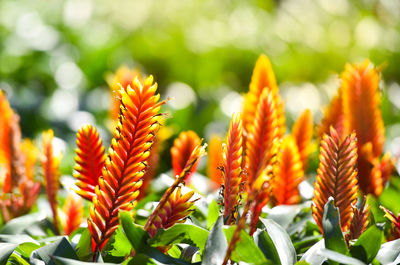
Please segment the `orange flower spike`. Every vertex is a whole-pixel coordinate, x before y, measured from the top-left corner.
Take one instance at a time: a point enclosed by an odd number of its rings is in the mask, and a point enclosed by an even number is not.
[[[44,177],[44,181],[45,189],[51,208],[53,215],[54,226],[57,234],[59,234],[58,222],[57,203],[57,195],[59,188],[59,164],[62,157],[55,157],[53,151],[53,145],[52,145],[54,134],[51,129],[42,133],[42,137],[43,147],[43,153],[41,161]]]
[[[79,227],[82,221],[83,215],[83,203],[82,199],[69,195],[66,200],[64,204],[63,211],[65,215],[64,226],[63,224],[64,230],[64,234],[69,236],[69,235]]]
[[[170,196],[166,203],[164,204],[163,208],[159,211],[157,216],[154,221],[147,229],[148,232],[151,237],[155,236],[158,229],[166,229],[173,226],[175,224],[184,222],[186,218],[193,210],[194,203],[196,200],[190,200],[195,192],[191,191],[183,195],[181,193],[181,187],[178,187]]]
[[[192,171],[193,166],[197,164],[200,158],[206,154],[205,149],[207,145],[199,146],[196,146],[185,165],[184,169],[179,176],[177,176],[173,184],[166,191],[155,208],[152,213],[149,217],[144,227],[145,230],[147,231],[152,228],[153,224],[158,222],[158,218],[162,213],[163,209],[168,202],[169,198],[179,186],[186,181],[187,177]]]
[[[359,148],[371,141],[374,156],[378,158],[382,153],[384,141],[384,129],[382,117],[379,107],[380,103],[379,84],[379,73],[377,69],[372,68],[370,62],[367,60],[360,65],[353,65],[347,64],[344,71],[341,76],[342,80],[343,111],[345,118],[345,122],[344,124],[348,131],[354,130],[357,136]]]
[[[285,132],[285,122],[283,102],[279,95],[279,90],[276,81],[275,75],[272,68],[270,61],[266,55],[261,55],[258,59],[254,68],[249,88],[249,92],[245,95],[244,99],[243,112],[243,126],[244,130],[248,133],[251,128],[256,115],[258,103],[259,103],[261,95],[264,90],[272,91],[273,99],[275,103],[277,115],[278,120],[277,125],[279,128],[278,136],[283,136]]]
[[[329,133],[329,130],[330,126],[334,127],[337,132],[341,137],[345,134],[344,123],[344,118],[342,106],[342,100],[341,91],[339,88],[339,94],[332,99],[328,107],[325,109],[323,118],[320,125],[317,128],[317,132],[318,136],[322,139],[323,135]]]
[[[222,170],[224,189],[224,217],[226,224],[231,224],[235,223],[240,199],[240,187],[242,180],[241,176],[242,172],[241,166],[242,162],[242,154],[243,150],[242,143],[242,125],[241,114],[232,115],[232,118],[226,140],[226,144],[223,153],[223,170]]]
[[[5,179],[0,179],[0,183],[2,187],[4,192],[7,193],[11,191],[11,175],[10,170],[11,157],[10,134],[12,118],[13,114],[13,110],[12,110],[5,94],[1,89],[0,92],[0,129],[1,127],[0,134],[0,173],[4,172],[3,176],[5,176]]]
[[[353,217],[350,224],[348,233],[346,235],[346,241],[348,242],[353,239],[358,239],[365,230],[367,227],[369,222],[368,220],[370,212],[369,211],[369,207],[366,203],[366,197],[364,197],[361,207],[359,208],[356,206],[352,206],[353,210]]]
[[[208,146],[207,155],[208,153],[207,164],[207,175],[214,183],[213,188],[215,189],[219,189],[222,183],[221,169],[220,171],[219,168],[223,163],[222,160],[222,141],[220,137],[216,135],[213,135],[210,140]]]
[[[102,173],[102,169],[106,158],[105,150],[96,128],[91,125],[84,125],[78,130],[76,144],[77,142],[77,148],[75,149],[76,155],[75,159],[76,163],[74,176],[77,180],[76,184],[78,188],[74,191],[83,198],[92,202],[92,199],[95,194],[95,188],[98,184],[98,180]]]
[[[164,101],[159,102],[160,95],[156,93],[157,87],[157,83],[153,83],[153,77],[149,76],[142,85],[137,78],[133,81],[133,86],[120,90],[121,106],[118,124],[108,152],[109,154],[102,172],[102,176],[99,180],[99,184],[95,190],[96,196],[93,197],[93,204],[89,211],[91,216],[88,220],[88,227],[92,236],[92,247],[94,252],[97,250],[101,251],[108,240],[117,228],[119,224],[118,215],[119,210],[131,211],[134,208],[139,191],[142,184],[142,177],[147,166],[146,164],[155,135],[159,127],[159,111]]]
[[[265,89],[261,95],[261,97],[257,109],[255,118],[247,136],[246,145],[246,164],[248,176],[247,178],[250,185],[256,180],[259,174],[263,171],[270,161],[273,154],[272,149],[273,144],[278,138],[279,129],[277,125],[278,120],[276,115],[275,106],[272,93]]]
[[[109,86],[112,100],[110,109],[109,114],[111,121],[117,121],[120,108],[119,92],[118,92],[120,88],[127,89],[128,85],[133,86],[133,81],[136,76],[142,82],[141,78],[141,74],[139,70],[135,69],[131,69],[126,66],[120,66],[114,74],[109,74],[107,77],[107,82]]]
[[[391,233],[389,237],[389,240],[394,240],[400,238],[400,215],[397,215],[397,217],[394,213],[382,206],[379,207],[385,212],[385,214],[384,216],[388,219],[389,219],[392,224]]]
[[[179,137],[174,140],[173,146],[170,151],[171,152],[173,171],[175,176],[180,175],[184,168],[187,162],[196,146],[200,145],[201,140],[197,134],[193,131],[180,132]],[[187,177],[188,180],[191,174],[197,169],[197,163],[192,168],[191,172]]]
[[[307,167],[307,160],[309,155],[312,151],[312,147],[311,143],[313,134],[313,116],[310,110],[307,109],[299,116],[297,120],[294,124],[292,128],[292,134],[294,138],[297,145],[301,160],[303,169],[305,171]]]
[[[287,205],[296,204],[300,202],[301,198],[299,193],[298,186],[303,179],[304,175],[304,171],[303,170],[299,152],[294,138],[290,136],[286,136],[280,145],[279,150],[277,154],[277,161],[273,168],[273,177],[271,181],[272,193],[274,200],[275,205]]]
[[[32,141],[33,140],[27,139],[23,139],[20,145],[21,151],[24,158],[25,171],[26,177],[30,180],[34,180],[35,174],[35,165],[38,158],[39,152],[37,148]]]
[[[330,135],[325,134],[321,142],[320,153],[320,161],[316,179],[314,186],[314,194],[312,208],[312,214],[322,233],[322,220],[324,207],[330,196],[334,198],[336,206],[339,210],[342,230],[345,231],[350,224],[353,214],[352,206],[356,203],[358,190],[357,181],[357,171],[356,167],[357,159],[357,142],[355,133],[350,134],[342,140],[334,128],[332,126],[330,130]]]

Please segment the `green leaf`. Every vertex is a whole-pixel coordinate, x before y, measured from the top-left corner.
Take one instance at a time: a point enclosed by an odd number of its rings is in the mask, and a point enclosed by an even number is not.
[[[273,220],[285,229],[288,229],[289,225],[293,222],[294,219],[301,211],[303,209],[306,207],[310,207],[310,203],[306,201],[306,203],[295,205],[282,205],[276,206],[269,210],[268,213],[268,219],[272,219]]]
[[[294,264],[296,265],[309,265],[311,264],[305,261],[299,261]]]
[[[301,258],[300,261],[305,261],[309,263],[311,265],[321,265],[326,259],[326,257],[321,255],[320,252],[324,247],[325,249],[324,239],[323,239],[318,242],[319,243],[314,244],[311,248],[306,251]]]
[[[85,262],[72,259],[56,256],[52,256],[52,260],[58,265],[93,265],[97,264],[106,265],[114,265],[114,263],[105,263],[89,262]]]
[[[243,261],[249,263],[253,263],[258,264],[267,261],[263,253],[257,246],[252,238],[246,232],[242,230],[240,235],[240,239],[232,255],[232,260]],[[230,242],[232,238],[234,231],[236,227],[235,225],[227,227],[224,227],[223,230],[227,238],[228,242]]]
[[[399,264],[400,262],[400,239],[398,239],[382,244],[376,256],[376,259],[382,264]]]
[[[202,228],[192,224],[177,224],[172,227],[166,230],[162,229],[158,230],[155,236],[149,240],[149,244],[154,247],[171,245],[172,244],[183,243],[195,246],[199,248],[202,252],[206,243],[209,232]]]
[[[355,258],[349,257],[343,254],[325,248],[320,250],[320,253],[325,256],[328,260],[336,262],[338,264],[357,265],[366,265],[365,263]]]
[[[363,261],[366,263],[371,263],[376,256],[380,248],[382,242],[383,236],[383,226],[373,225],[366,230],[358,239],[355,243],[350,249],[350,254],[354,257]]]
[[[341,228],[340,221],[340,216],[338,208],[334,206],[334,201],[331,196],[328,201],[324,207],[324,211],[322,223],[326,248],[343,254],[347,254],[348,250],[343,235]]]
[[[30,242],[26,242],[28,243],[23,243],[18,246],[15,250],[15,252],[18,252],[22,257],[29,258],[32,252],[37,249],[41,247],[40,245]]]
[[[146,243],[149,236],[148,235],[147,231],[144,230],[143,227],[133,223],[133,219],[129,212],[123,211],[119,211],[119,218],[121,223],[122,229],[125,235],[128,239],[131,245],[138,254],[142,253],[155,260],[163,264],[189,265],[190,263],[177,259],[171,257],[164,254],[159,250],[157,248],[151,247]]]
[[[271,251],[272,253],[277,252],[279,260],[278,264],[287,265],[291,265],[295,263],[297,259],[296,252],[289,236],[283,227],[279,226],[274,220],[260,218],[260,219],[264,226],[267,234],[262,237],[267,240],[260,241],[266,243],[262,245],[266,248],[264,254],[268,253]],[[269,240],[266,238],[268,236]]]
[[[23,231],[28,228],[32,226],[33,226],[33,224],[42,220],[45,218],[42,213],[36,213],[32,214],[26,215],[16,218],[15,218],[10,221],[1,228],[0,233],[1,234],[11,234],[13,235],[18,234],[22,234]]]
[[[75,248],[76,249],[76,253],[80,260],[88,260],[93,254],[91,246],[91,236],[90,232],[88,228],[85,228],[81,234],[79,241]]]
[[[29,263],[30,262],[26,261],[30,259],[25,260],[25,259],[14,252],[9,258],[8,261],[9,264],[27,265],[29,265]]]
[[[129,241],[123,232],[121,227],[118,227],[114,234],[114,240],[113,238],[112,248],[109,252],[109,254],[110,254],[117,257],[123,257],[129,255],[131,252],[132,248]]]
[[[0,243],[0,265],[4,265],[6,264],[8,259],[11,255],[17,246],[17,244],[7,243]]]
[[[129,241],[136,252],[141,252],[149,236],[147,232],[140,226],[134,223],[133,219],[130,213],[126,211],[120,211],[119,214],[119,218],[121,223],[122,229],[122,230]]]
[[[34,244],[38,244],[40,243],[28,235],[20,234],[22,235],[16,235],[0,234],[0,241],[3,242],[18,244],[29,242],[36,243]]]
[[[207,227],[208,229],[212,228],[215,223],[217,220],[219,216],[220,208],[218,204],[214,199],[209,205],[208,209],[207,222]]]
[[[274,264],[281,265],[281,263],[278,252],[271,238],[265,230],[259,230],[254,234],[254,238],[255,242],[268,260],[271,260]]]
[[[31,257],[35,259],[39,259],[45,262],[45,264],[55,264],[53,260],[52,261],[51,256],[56,256],[78,260],[78,258],[74,250],[70,244],[66,237],[62,237],[61,239],[57,241],[36,250],[32,252]]]
[[[226,238],[222,230],[223,224],[223,216],[219,216],[219,217],[210,232],[205,246],[203,258],[202,265],[219,265],[223,263],[224,259],[228,246]]]

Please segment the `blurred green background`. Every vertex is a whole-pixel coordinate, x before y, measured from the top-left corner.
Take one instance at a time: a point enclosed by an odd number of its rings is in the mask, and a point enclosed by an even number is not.
[[[105,80],[108,73],[113,72],[121,65],[138,68],[154,75],[163,98],[173,97],[163,111],[171,113],[169,120],[176,132],[191,129],[207,139],[213,133],[224,135],[231,113],[240,110],[242,94],[248,90],[252,69],[258,56],[263,52],[270,58],[284,99],[289,127],[301,110],[311,108],[317,122],[321,117],[323,108],[339,86],[338,74],[343,70],[346,62],[360,62],[368,58],[377,66],[383,65],[381,88],[383,92],[382,105],[387,137],[386,148],[394,153],[400,152],[400,124],[394,124],[400,121],[400,0],[368,0],[360,1],[338,0],[290,0],[282,1],[254,0],[250,1],[232,0],[193,0],[189,1],[167,0],[160,1],[154,0],[0,0],[0,87],[6,91],[12,105],[21,116],[21,125],[24,136],[37,138],[42,130],[52,127],[65,149],[64,169],[71,170],[75,133],[83,123],[92,123],[99,127],[106,145],[111,137],[105,125],[110,102],[109,90]]]

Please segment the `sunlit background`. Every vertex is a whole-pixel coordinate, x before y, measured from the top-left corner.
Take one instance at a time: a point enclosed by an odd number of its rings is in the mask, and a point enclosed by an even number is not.
[[[394,153],[400,152],[400,15],[400,1],[388,0],[349,1],[345,0],[288,0],[284,1],[198,0],[185,1],[167,0],[65,0],[1,0],[0,5],[0,88],[6,91],[12,105],[21,116],[22,131],[25,136],[36,137],[44,129],[53,127],[66,156],[63,162],[64,171],[71,170],[75,133],[83,123],[92,123],[99,127],[106,144],[111,135],[106,126],[110,104],[110,91],[106,82],[106,76],[122,65],[137,68],[146,73],[154,75],[163,98],[172,97],[163,111],[170,113],[168,121],[176,132],[191,129],[206,139],[215,132],[224,135],[231,113],[240,111],[242,94],[248,90],[252,69],[258,56],[263,52],[270,58],[284,99],[289,129],[294,118],[305,108],[311,108],[317,123],[322,115],[322,110],[339,86],[338,74],[342,71],[346,62],[360,62],[368,58],[377,66],[382,68],[382,106],[388,140],[386,148]]]

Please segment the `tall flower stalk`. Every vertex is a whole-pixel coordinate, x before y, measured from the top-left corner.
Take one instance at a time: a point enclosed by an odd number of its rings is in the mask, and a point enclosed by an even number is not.
[[[119,224],[118,217],[119,210],[123,210],[130,211],[134,208],[139,191],[142,184],[142,178],[147,167],[146,163],[156,133],[159,127],[159,110],[164,101],[159,102],[160,94],[156,94],[157,88],[157,84],[153,82],[153,77],[149,76],[143,84],[136,78],[131,86],[119,90],[121,101],[120,108],[119,121],[115,131],[104,167],[98,185],[95,190],[96,196],[93,197],[93,204],[90,210],[90,217],[88,220],[88,226],[92,236],[92,247],[94,251],[101,251],[108,240],[117,228]]]

